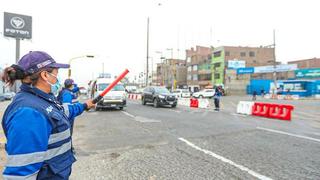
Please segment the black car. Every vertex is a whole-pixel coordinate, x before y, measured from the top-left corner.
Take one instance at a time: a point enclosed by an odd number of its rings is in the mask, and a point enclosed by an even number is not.
[[[169,105],[172,107],[176,107],[177,105],[177,99],[174,94],[171,94],[168,89],[167,89],[164,87],[151,86],[144,89],[141,100],[142,100],[142,104],[144,105],[147,103],[153,103],[153,107],[157,107],[165,105]]]

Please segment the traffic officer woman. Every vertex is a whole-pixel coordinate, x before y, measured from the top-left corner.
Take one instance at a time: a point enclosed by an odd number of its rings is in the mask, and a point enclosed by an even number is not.
[[[67,108],[60,105],[53,94],[56,94],[59,86],[59,82],[57,77],[59,68],[69,68],[68,64],[58,64],[51,56],[44,52],[38,51],[32,51],[22,57],[17,65],[13,65],[5,70],[2,78],[4,82],[11,85],[17,80],[21,80],[22,84],[19,91],[5,111],[2,121],[2,125],[7,141],[5,148],[7,155],[7,161],[3,175],[3,179],[68,179],[71,173],[71,166],[76,160],[71,150],[70,119],[79,115],[86,109],[92,108],[94,105],[91,99],[84,103],[69,104]]]

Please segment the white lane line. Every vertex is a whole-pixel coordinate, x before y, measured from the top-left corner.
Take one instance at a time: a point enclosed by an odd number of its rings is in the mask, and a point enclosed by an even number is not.
[[[121,112],[130,117],[134,119],[132,120],[138,121],[136,122],[146,123],[161,122],[160,120],[151,119],[139,116],[135,116],[127,112],[123,111],[121,111]]]
[[[258,129],[262,130],[276,133],[281,134],[282,134],[295,137],[306,139],[318,142],[320,142],[320,139],[318,139],[314,138],[301,135],[294,134],[281,131],[271,129],[259,127],[255,127]]]
[[[234,113],[230,113],[231,115],[236,116],[247,117],[249,115],[240,114]]]
[[[135,116],[131,114],[127,113],[129,112],[121,111],[123,113],[128,116],[132,118],[135,118]]]
[[[315,115],[308,113],[300,111],[297,111],[294,113],[299,114],[303,116],[306,116],[310,118],[317,118],[317,115]]]
[[[170,111],[178,113],[181,113],[181,111],[170,109],[168,110]]]
[[[320,133],[317,133],[313,132],[312,134],[320,136]]]
[[[237,107],[237,103],[236,105],[235,103],[231,101],[230,104],[231,102],[232,106]]]
[[[179,138],[179,140],[184,142],[188,145],[195,149],[200,151],[213,157],[231,165],[241,170],[246,172],[255,177],[262,180],[271,180],[271,178],[267,177],[256,172],[244,166],[237,164],[234,162],[230,160],[212,152],[208,150],[204,149],[201,148],[192,143],[187,140],[183,138]]]

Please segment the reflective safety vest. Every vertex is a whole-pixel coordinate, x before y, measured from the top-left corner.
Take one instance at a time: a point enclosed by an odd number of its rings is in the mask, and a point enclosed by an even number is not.
[[[65,113],[64,108],[58,104],[54,96],[26,84],[21,84],[21,90],[14,98],[12,102],[7,108],[3,117],[2,124],[7,139],[7,143],[5,147],[8,155],[6,167],[3,173],[4,179],[68,179],[71,173],[71,166],[76,160],[71,150],[70,119],[82,113],[86,107],[86,105],[78,103],[68,110],[69,115]]]

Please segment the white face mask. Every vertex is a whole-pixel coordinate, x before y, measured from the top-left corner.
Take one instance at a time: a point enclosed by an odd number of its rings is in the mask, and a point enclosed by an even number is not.
[[[56,78],[56,83],[53,84],[48,81],[46,81],[49,85],[50,83],[51,88],[50,92],[56,96],[58,93],[61,87],[60,78],[51,73],[49,73],[50,75]]]

